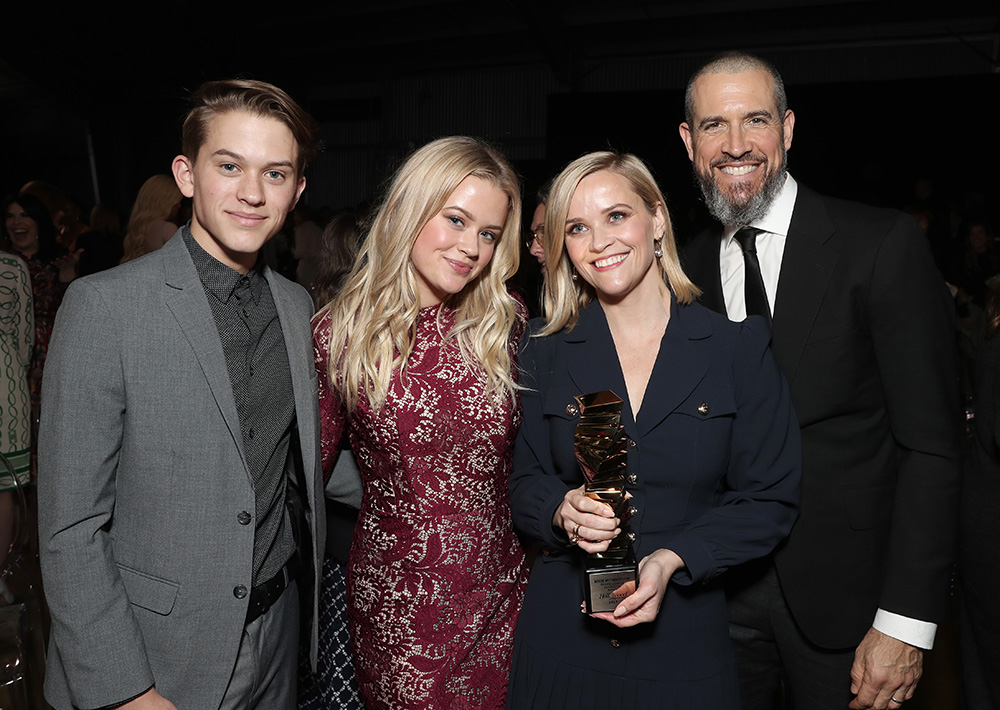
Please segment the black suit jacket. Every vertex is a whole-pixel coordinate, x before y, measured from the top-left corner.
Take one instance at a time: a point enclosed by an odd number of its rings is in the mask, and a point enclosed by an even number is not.
[[[958,436],[959,402],[952,303],[944,282],[934,266],[926,241],[913,221],[899,212],[823,197],[800,185],[785,247],[773,313],[773,351],[787,379],[802,432],[804,466],[801,515],[790,536],[774,555],[782,588],[797,624],[811,641],[828,649],[856,646],[871,625],[877,608],[925,621],[938,622],[945,613],[955,537],[960,470]],[[719,263],[720,228],[699,235],[687,250],[687,273],[703,291],[702,303],[725,314]]]

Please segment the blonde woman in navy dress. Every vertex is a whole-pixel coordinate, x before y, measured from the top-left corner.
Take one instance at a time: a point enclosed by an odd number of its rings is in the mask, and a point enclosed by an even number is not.
[[[728,568],[768,553],[788,532],[797,514],[801,461],[799,432],[785,382],[768,347],[769,329],[761,317],[736,324],[694,303],[698,292],[681,270],[664,199],[645,165],[632,155],[594,152],[573,162],[557,177],[547,201],[545,322],[534,322],[522,351],[523,423],[517,440],[510,495],[516,529],[541,545],[517,629],[508,705],[511,709],[609,708],[726,710],[740,708],[738,684],[720,575]],[[638,587],[612,612],[581,614],[583,553],[602,551],[621,530],[609,507],[583,496],[581,471],[574,456],[573,437],[578,416],[573,396],[611,389],[625,401],[621,419],[628,437],[628,469],[635,513],[630,522],[639,564]]]

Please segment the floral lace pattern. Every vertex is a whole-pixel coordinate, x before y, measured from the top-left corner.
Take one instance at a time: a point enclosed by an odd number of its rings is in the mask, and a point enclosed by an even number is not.
[[[456,344],[441,342],[454,320],[454,312],[444,306],[421,309],[414,349],[404,375],[397,373],[381,411],[373,412],[363,398],[348,422],[337,394],[328,384],[329,317],[316,321],[313,340],[320,385],[324,471],[328,476],[345,426],[362,475],[365,493],[348,565],[348,613],[357,675],[367,708],[503,708],[514,629],[527,581],[524,553],[512,527],[507,488],[513,447],[521,412],[507,397],[485,395],[485,376],[463,360]],[[510,336],[511,357],[515,356],[523,324]]]

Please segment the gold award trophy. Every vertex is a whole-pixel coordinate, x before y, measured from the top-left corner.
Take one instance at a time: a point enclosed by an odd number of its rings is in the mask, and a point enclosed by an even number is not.
[[[637,537],[627,524],[635,509],[629,503],[626,496],[627,440],[621,421],[622,400],[610,390],[575,397],[579,411],[579,420],[575,430],[574,449],[585,478],[585,496],[610,506],[620,521],[621,533],[613,539],[606,551],[587,554],[584,561],[584,587],[587,613],[613,611],[622,600],[634,592],[638,575],[636,559],[632,544]]]

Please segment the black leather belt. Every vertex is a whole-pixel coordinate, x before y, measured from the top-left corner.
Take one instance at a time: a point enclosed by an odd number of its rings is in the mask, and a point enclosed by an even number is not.
[[[249,602],[245,624],[248,625],[265,614],[280,597],[290,582],[295,579],[299,568],[299,560],[296,553],[272,578],[252,588],[249,597]]]

